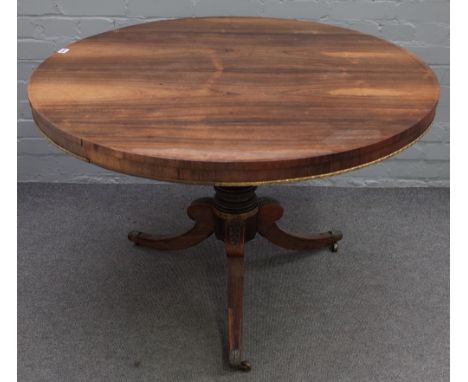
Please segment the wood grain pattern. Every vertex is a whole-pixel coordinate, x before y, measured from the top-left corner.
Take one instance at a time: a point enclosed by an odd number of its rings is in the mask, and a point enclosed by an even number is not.
[[[128,239],[134,242],[135,244],[160,250],[178,250],[188,248],[198,244],[209,237],[214,232],[215,226],[215,219],[213,213],[213,202],[212,198],[203,198],[193,201],[187,211],[188,216],[195,222],[194,226],[188,231],[180,235],[172,236],[157,236],[138,231],[131,231],[128,235]]]
[[[109,169],[138,176],[171,181],[226,185],[252,184],[317,176],[341,171],[366,164],[387,156],[414,141],[429,127],[433,119],[439,96],[439,87],[435,76],[428,66],[406,50],[378,38],[341,28],[318,23],[279,19],[226,17],[222,18],[195,18],[146,23],[96,35],[70,45],[68,53],[51,55],[33,74],[28,89],[33,116],[40,129],[55,143],[85,160]]]
[[[316,249],[329,246],[333,251],[337,251],[337,242],[341,240],[343,236],[340,231],[332,231],[302,235],[298,235],[290,233],[280,228],[276,223],[283,215],[283,208],[280,203],[273,199],[264,197],[259,200],[259,207],[257,217],[257,230],[261,235],[274,244],[283,248],[291,250],[305,250]]]
[[[243,338],[243,306],[245,261],[245,244],[256,236],[257,232],[269,241],[286,249],[299,250],[307,250],[328,247],[335,253],[338,249],[338,243],[343,235],[338,231],[304,235],[294,235],[283,230],[275,223],[283,216],[283,208],[276,200],[269,198],[257,198],[255,191],[256,187],[251,186],[241,187],[222,187],[215,186],[215,198],[205,198],[194,201],[188,209],[188,216],[196,222],[193,229],[179,236],[169,237],[162,237],[136,231],[131,231],[128,237],[135,244],[160,250],[177,250],[187,248],[197,244],[211,235],[214,231],[216,238],[224,242],[227,259],[227,350],[229,365],[236,369],[244,371],[251,371],[251,364],[244,359],[242,346]]]

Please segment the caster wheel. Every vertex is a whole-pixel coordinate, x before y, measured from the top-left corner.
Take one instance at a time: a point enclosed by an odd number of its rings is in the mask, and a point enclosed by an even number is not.
[[[247,372],[251,371],[251,366],[249,362],[244,360],[239,364],[238,369],[242,371]]]
[[[135,246],[139,246],[139,243],[134,240],[141,234],[141,232],[135,231],[130,231],[128,235],[128,239],[133,242]]]
[[[331,251],[334,252],[338,252],[338,244],[336,241],[335,244],[334,242],[330,248]]]
[[[241,361],[241,354],[239,350],[234,350],[230,352],[229,357],[229,364],[231,368],[246,372],[248,372],[251,370],[251,366],[249,362],[245,360]]]

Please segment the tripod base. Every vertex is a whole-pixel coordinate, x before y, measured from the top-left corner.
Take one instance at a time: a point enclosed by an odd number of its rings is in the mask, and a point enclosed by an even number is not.
[[[336,253],[338,247],[337,242],[343,238],[340,231],[334,231],[305,235],[294,235],[283,230],[275,223],[283,216],[283,208],[276,200],[269,198],[257,198],[255,193],[256,187],[215,187],[216,195],[212,198],[204,198],[196,200],[190,205],[187,211],[188,216],[195,222],[193,228],[179,236],[169,237],[157,236],[132,230],[127,236],[134,244],[161,250],[178,250],[188,248],[199,243],[214,233],[218,239],[224,241],[227,258],[227,343],[230,366],[243,371],[248,371],[252,368],[249,363],[242,359],[243,284],[244,274],[244,244],[254,238],[258,233],[273,243],[283,248],[293,250],[304,250],[328,247]]]

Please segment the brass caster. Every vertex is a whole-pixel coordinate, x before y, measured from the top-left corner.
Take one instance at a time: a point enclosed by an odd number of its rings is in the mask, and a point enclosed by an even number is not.
[[[250,372],[251,370],[251,365],[249,361],[244,360],[237,364],[230,364],[230,366],[233,370],[234,369],[245,372]]]
[[[249,362],[245,360],[241,361],[241,356],[240,351],[236,349],[236,350],[231,351],[229,355],[229,364],[231,368],[246,372],[248,372],[251,370],[251,366]]]
[[[338,243],[336,242],[332,244],[330,248],[331,252],[338,252]]]
[[[135,246],[139,246],[139,243],[134,240],[142,233],[138,231],[132,231],[128,233],[128,240],[129,240],[133,242]]]
[[[142,233],[138,231],[132,231],[128,233],[128,238],[131,242],[132,241],[136,238]]]
[[[239,364],[238,369],[242,371],[247,372],[251,371],[251,366],[249,362],[245,360]]]

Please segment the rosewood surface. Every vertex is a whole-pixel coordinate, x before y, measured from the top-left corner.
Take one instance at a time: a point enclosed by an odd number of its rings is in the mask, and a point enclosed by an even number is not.
[[[428,128],[433,119],[440,88],[431,69],[408,51],[381,39],[354,31],[324,24],[282,19],[225,17],[221,18],[194,18],[145,23],[100,34],[69,45],[66,52],[52,54],[32,75],[28,91],[34,118],[41,130],[55,143],[85,160],[109,169],[143,177],[181,182],[227,185],[244,185],[326,175],[364,165],[385,157],[413,142]]]

